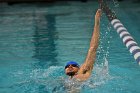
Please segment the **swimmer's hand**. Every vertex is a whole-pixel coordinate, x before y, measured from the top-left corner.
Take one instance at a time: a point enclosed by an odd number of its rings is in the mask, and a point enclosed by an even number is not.
[[[96,13],[95,18],[96,19],[100,18],[102,13],[101,9],[98,9]]]
[[[100,18],[102,13],[101,9],[98,9],[95,16],[95,26],[99,25],[100,21]]]

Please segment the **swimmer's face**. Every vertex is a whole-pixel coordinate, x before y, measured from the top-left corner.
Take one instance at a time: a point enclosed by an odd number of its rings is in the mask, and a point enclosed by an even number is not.
[[[78,71],[79,69],[80,68],[75,65],[68,65],[65,69],[66,76],[67,75],[72,76],[76,74]]]

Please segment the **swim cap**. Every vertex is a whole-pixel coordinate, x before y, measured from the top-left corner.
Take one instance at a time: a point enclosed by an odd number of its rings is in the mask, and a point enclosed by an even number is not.
[[[79,64],[77,62],[71,61],[69,63],[68,61],[65,67],[65,69],[70,65],[76,65],[74,66],[79,67]]]

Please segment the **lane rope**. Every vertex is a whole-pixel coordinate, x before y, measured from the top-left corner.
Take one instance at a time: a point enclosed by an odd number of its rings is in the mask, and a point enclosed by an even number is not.
[[[129,51],[134,57],[134,58],[139,65],[140,65],[140,48],[137,43],[136,43],[134,39],[127,30],[121,22],[117,17],[115,13],[113,12],[112,11],[108,6],[105,1],[101,0],[98,0],[100,6],[99,6],[106,15],[108,18],[108,19],[116,31],[119,35],[125,45]]]

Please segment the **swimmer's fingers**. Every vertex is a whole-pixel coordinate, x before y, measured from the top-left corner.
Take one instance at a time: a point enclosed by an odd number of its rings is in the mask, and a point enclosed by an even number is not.
[[[98,9],[96,13],[95,18],[97,18],[101,17],[102,11],[101,9]]]
[[[101,9],[98,9],[95,15],[95,26],[98,26],[100,23],[100,18],[102,13]]]

